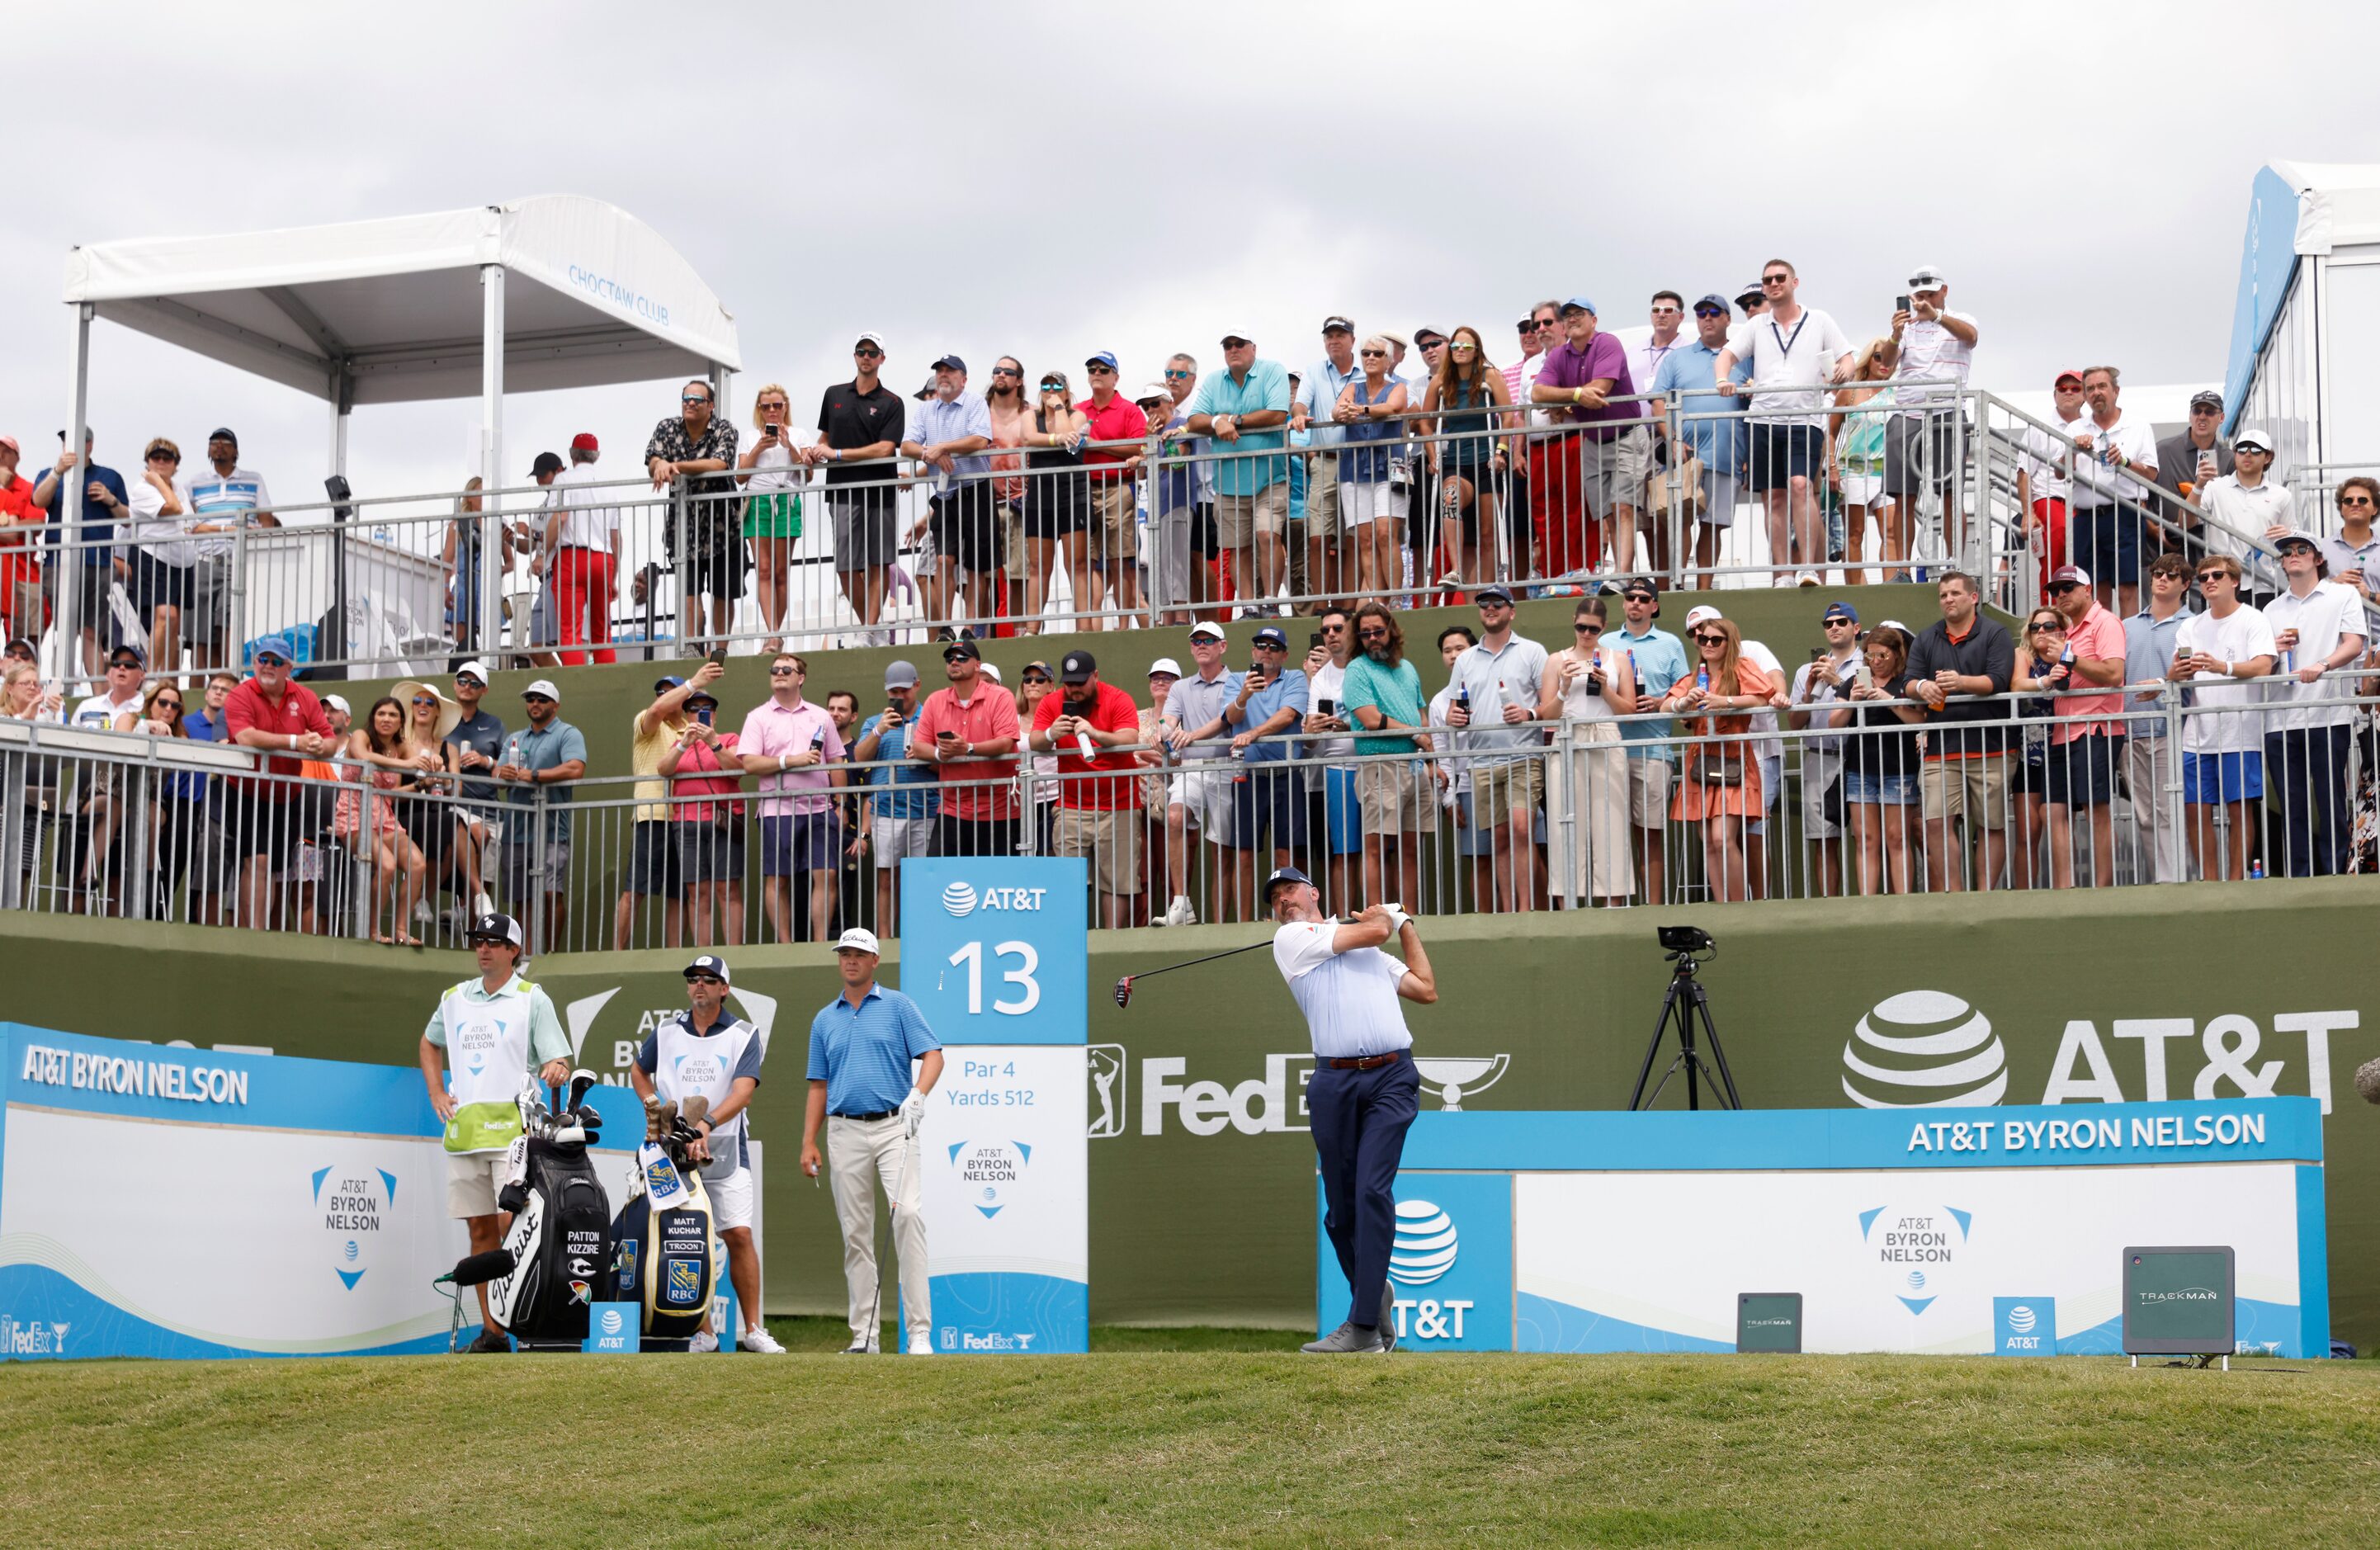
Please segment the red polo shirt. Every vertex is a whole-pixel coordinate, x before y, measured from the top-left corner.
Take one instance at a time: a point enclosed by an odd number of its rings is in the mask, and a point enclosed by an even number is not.
[[[978,743],[1021,737],[1014,701],[1003,688],[979,677],[972,700],[962,706],[952,687],[937,690],[925,700],[910,746],[920,749],[932,747],[940,732],[948,729],[968,743]],[[940,802],[941,813],[971,822],[1015,817],[1014,781],[1018,763],[1012,757],[999,760],[970,760],[934,765],[941,782]]]
[[[225,703],[225,720],[231,741],[237,742],[241,732],[250,730],[265,731],[285,741],[288,737],[311,732],[329,738],[332,731],[318,699],[309,688],[293,680],[285,684],[277,706],[266,696],[253,676],[234,688]],[[271,775],[300,776],[305,758],[298,752],[260,758],[260,772]],[[285,802],[295,787],[289,782],[249,779],[239,784],[259,792],[264,801]]]
[[[1094,779],[1075,778],[1107,771],[1137,772],[1142,768],[1135,754],[1095,746],[1096,758],[1087,763],[1081,758],[1073,738],[1058,743],[1059,804],[1062,808],[1107,811],[1141,806],[1141,796],[1137,778]],[[1137,708],[1127,691],[1099,681],[1091,708],[1084,716],[1095,729],[1105,733],[1132,732],[1136,739],[1139,729]],[[1062,690],[1046,695],[1035,711],[1034,730],[1045,732],[1061,714],[1069,714]]]
[[[1090,441],[1131,440],[1136,442],[1145,440],[1148,431],[1147,417],[1136,404],[1118,395],[1111,397],[1104,410],[1097,407],[1095,399],[1087,399],[1076,407],[1090,421],[1085,437]],[[1119,464],[1135,453],[1127,450],[1094,448],[1085,451],[1086,465]],[[1114,483],[1122,477],[1118,472],[1090,474],[1093,482]]]

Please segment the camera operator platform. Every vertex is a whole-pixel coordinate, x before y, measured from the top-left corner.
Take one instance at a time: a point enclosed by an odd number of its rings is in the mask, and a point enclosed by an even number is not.
[[[1684,1069],[1689,1111],[1700,1108],[1700,1080],[1709,1080],[1722,1097],[1724,1107],[1741,1110],[1742,1105],[1709,1008],[1707,994],[1697,975],[1701,958],[1715,955],[1716,944],[1707,933],[1694,926],[1657,927],[1658,942],[1675,967],[1628,1106],[1633,1111],[1650,1108],[1670,1078]],[[1675,1028],[1680,1050],[1648,1097],[1645,1090],[1666,1033]],[[1698,1038],[1698,1027],[1711,1060],[1706,1061]]]

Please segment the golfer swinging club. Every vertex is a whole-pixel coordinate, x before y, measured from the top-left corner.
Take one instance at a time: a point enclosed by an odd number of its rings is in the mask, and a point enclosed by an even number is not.
[[[1276,963],[1308,1022],[1317,1065],[1306,1094],[1327,1206],[1325,1227],[1353,1295],[1348,1318],[1330,1336],[1302,1347],[1308,1354],[1387,1353],[1396,1343],[1388,1266],[1395,1225],[1394,1185],[1404,1136],[1416,1113],[1419,1084],[1399,997],[1427,1005],[1438,999],[1433,974],[1416,927],[1396,905],[1375,904],[1349,921],[1337,921],[1321,911],[1318,890],[1302,871],[1284,866],[1267,878],[1264,900],[1281,924],[1272,943]],[[1402,963],[1379,949],[1393,937],[1404,954]]]

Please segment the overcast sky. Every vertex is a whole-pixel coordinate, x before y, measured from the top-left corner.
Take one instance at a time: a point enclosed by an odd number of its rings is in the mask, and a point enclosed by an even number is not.
[[[2116,360],[2141,384],[2220,377],[2252,178],[2265,160],[2380,161],[2380,121],[2368,70],[2380,23],[2353,6],[2043,5],[1400,5],[679,6],[127,5],[19,6],[5,42],[14,212],[0,226],[0,422],[40,461],[67,409],[72,319],[58,299],[65,255],[76,242],[311,225],[573,192],[613,201],[656,227],[710,283],[738,322],[746,370],[728,408],[745,421],[752,387],[784,381],[804,421],[862,326],[886,333],[891,384],[906,391],[941,348],[968,358],[979,390],[996,354],[1068,368],[1111,347],[1136,384],[1179,348],[1220,365],[1219,334],[1243,328],[1293,367],[1316,356],[1321,317],[1344,311],[1365,329],[1475,324],[1502,361],[1517,318],[1539,296],[1591,295],[1607,326],[1641,323],[1653,288],[1731,291],[1776,255],[1799,265],[1803,303],[1831,311],[1854,338],[1877,330],[1912,264],[1936,262],[1981,326],[1980,384],[2030,389],[2066,362]],[[103,460],[128,470],[152,433],[196,445],[226,422],[284,501],[310,498],[329,465],[323,405],[103,323],[95,329],[91,410]],[[474,404],[369,408],[355,418],[350,469],[361,494],[456,486]],[[594,429],[624,474],[674,392],[660,384],[508,399],[507,462]]]

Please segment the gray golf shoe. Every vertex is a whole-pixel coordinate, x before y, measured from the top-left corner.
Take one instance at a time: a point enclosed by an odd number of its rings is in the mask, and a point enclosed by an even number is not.
[[[1390,1283],[1384,1282],[1378,1324],[1378,1331],[1383,1353],[1391,1352],[1396,1349],[1398,1338],[1394,1318],[1394,1289]]]
[[[1382,1343],[1378,1331],[1363,1331],[1350,1323],[1344,1323],[1330,1336],[1301,1347],[1302,1351],[1308,1354],[1385,1354],[1388,1348]]]

